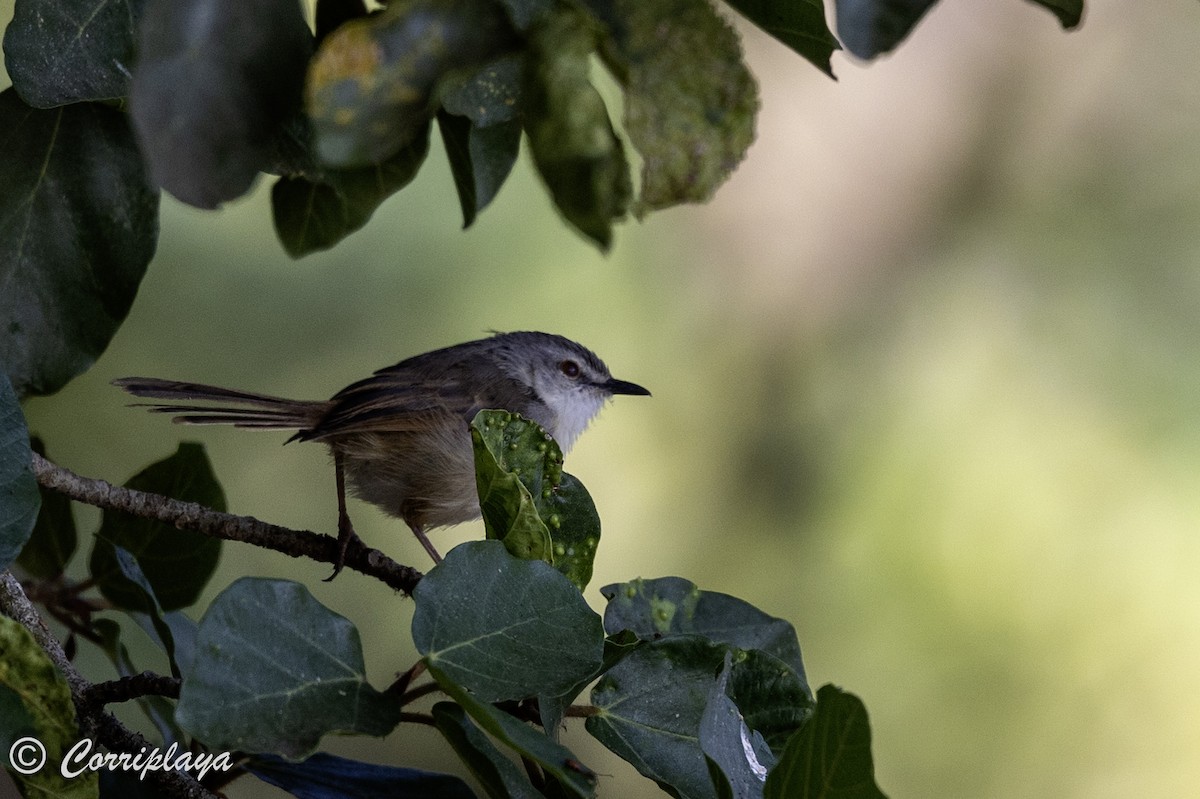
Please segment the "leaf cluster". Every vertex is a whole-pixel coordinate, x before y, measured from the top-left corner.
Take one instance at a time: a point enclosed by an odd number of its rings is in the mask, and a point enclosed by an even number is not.
[[[69,501],[49,491],[40,497],[27,466],[32,450],[11,389],[0,400],[0,472],[3,568],[15,561],[32,595],[72,631],[68,649],[89,640],[109,656],[118,677],[158,684],[138,671],[121,639],[120,615],[132,619],[159,644],[178,692],[133,694],[161,740],[211,752],[238,752],[245,772],[304,797],[319,788],[325,796],[404,795],[469,797],[475,794],[461,778],[396,766],[361,763],[317,751],[328,733],[385,736],[406,721],[436,727],[489,797],[593,797],[599,786],[597,771],[557,740],[564,722],[580,715],[594,737],[675,797],[883,796],[874,783],[866,713],[856,698],[830,686],[812,695],[793,626],[726,594],[704,591],[683,578],[640,579],[600,589],[608,604],[602,619],[584,599],[599,536],[599,517],[583,485],[562,470],[562,452],[541,427],[507,411],[482,411],[472,423],[478,487],[490,539],[459,545],[416,585],[411,635],[421,657],[393,686],[371,686],[357,628],[296,581],[244,577],[221,590],[197,624],[184,614],[211,577],[220,549],[219,541],[107,511],[93,540],[86,581],[74,583],[63,574],[79,545]],[[0,635],[12,638],[0,663],[0,706],[11,708],[0,723],[0,740],[57,727],[61,747],[79,735],[70,692],[44,653],[17,622],[4,623]],[[223,495],[200,446],[184,443],[178,452],[133,476],[126,486],[223,507]],[[96,783],[48,784],[38,775],[20,779],[27,795],[50,789],[95,797]],[[27,657],[36,676],[11,671]],[[591,684],[588,704],[576,704]]]

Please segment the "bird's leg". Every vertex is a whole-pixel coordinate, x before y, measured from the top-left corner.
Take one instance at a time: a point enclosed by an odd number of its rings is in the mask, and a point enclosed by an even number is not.
[[[442,557],[429,540],[420,525],[416,524],[410,524],[410,528],[418,540],[436,564],[442,562]]]
[[[346,508],[345,489],[345,479],[342,453],[334,448],[334,458],[335,474],[338,505],[338,552],[333,573],[324,581],[332,581],[344,567],[346,555],[351,542],[362,544],[354,530]]]

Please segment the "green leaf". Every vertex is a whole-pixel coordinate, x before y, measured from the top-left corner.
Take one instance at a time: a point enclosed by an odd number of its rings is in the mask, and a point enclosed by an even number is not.
[[[487,793],[493,799],[542,799],[542,794],[533,788],[525,774],[507,757],[494,746],[489,738],[472,723],[462,707],[450,702],[439,702],[433,706],[432,713],[436,726]]]
[[[388,5],[384,12],[346,22],[324,39],[309,69],[305,104],[313,125],[317,152],[322,162],[340,168],[380,163],[411,142],[436,111],[435,91],[440,81],[453,78],[460,70],[474,70],[515,47],[517,42],[503,9],[488,0],[416,0]]]
[[[891,50],[904,39],[936,0],[835,0],[837,27],[839,37],[847,49],[856,56],[863,59],[870,59]]]
[[[152,588],[132,554],[118,545],[113,552],[114,561],[118,568],[118,573],[110,576],[109,587],[120,586],[120,592],[127,602],[127,608],[140,611],[147,616],[170,661],[172,674],[177,677],[182,674],[175,660],[175,644],[172,631],[163,618],[163,610]]]
[[[533,31],[530,43],[531,67],[528,74],[525,126],[534,162],[556,205],[566,221],[605,251],[611,244],[613,222],[624,218],[633,192],[625,151],[611,124],[604,101],[590,81],[590,55],[595,47],[595,34],[589,19],[565,6]],[[689,53],[689,62],[699,57]]]
[[[127,549],[135,558],[163,609],[173,610],[193,604],[215,570],[221,551],[221,540],[159,522],[130,516],[116,511],[105,511],[90,558],[90,570],[104,596],[120,608],[146,612],[144,599],[137,591],[131,590],[116,560],[115,547]],[[182,442],[174,455],[151,465],[125,483],[128,488],[159,494],[222,511],[226,509],[224,494],[214,475],[202,445]]]
[[[86,368],[102,353],[129,310],[146,267],[155,250],[158,222],[158,194],[148,183],[143,162],[123,114],[97,104],[77,104],[49,111],[30,109],[9,89],[0,94],[0,185],[0,281],[0,360],[18,396],[53,393]]]
[[[728,649],[698,636],[675,636],[661,640],[644,643],[603,676],[592,690],[591,699],[599,712],[585,722],[586,730],[607,747],[671,793],[684,799],[709,799],[716,796],[699,742],[699,727],[718,673]]]
[[[558,740],[559,730],[567,708],[572,704],[585,687],[602,674],[608,671],[640,644],[636,637],[626,630],[616,635],[605,638],[602,662],[593,672],[582,678],[564,692],[556,695],[539,695],[538,700],[539,717],[546,734],[554,740]]]
[[[1076,27],[1081,23],[1084,7],[1084,0],[1031,0],[1031,1],[1048,9],[1057,16],[1064,29],[1071,29]]]
[[[767,33],[786,45],[830,76],[834,77],[830,61],[832,53],[842,48],[826,24],[825,9],[822,0],[728,0],[729,4]]]
[[[331,247],[366,224],[378,207],[390,196],[406,186],[414,179],[429,150],[429,133],[427,125],[414,139],[385,161],[377,165],[345,170],[323,169],[314,166],[307,173],[283,176],[272,188],[272,210],[277,235],[289,255],[296,258]]]
[[[472,422],[471,431],[475,455],[477,488],[488,537],[501,540],[514,556],[529,559],[540,559],[550,562],[582,590],[590,579],[600,536],[600,520],[589,493],[577,479],[562,470],[563,457],[559,446],[544,428],[510,411],[480,411]]]
[[[177,742],[186,744],[185,735],[174,719],[175,702],[167,697],[152,695],[138,696],[135,701],[153,724],[163,739],[164,747]],[[133,664],[127,648],[120,640],[121,632],[120,624],[111,619],[95,619],[92,627],[100,636],[100,646],[112,662],[121,678],[141,673]]]
[[[770,654],[787,664],[803,682],[806,676],[794,627],[785,620],[770,616],[741,599],[718,592],[702,591],[693,583],[678,576],[646,580],[642,579],[605,586],[600,591],[609,601],[604,618],[606,632],[611,634],[627,629],[646,641],[672,634],[700,634],[712,640],[746,650],[757,649]]]
[[[52,579],[61,574],[77,548],[77,533],[69,497],[49,489],[40,489],[41,507],[30,538],[16,561],[21,568],[32,576],[46,580]],[[32,450],[45,457],[45,449],[41,440],[35,437],[31,441]]]
[[[784,750],[779,762],[768,775],[764,792],[766,799],[878,799],[885,796],[875,782],[870,743],[870,730],[866,709],[858,697],[827,684],[818,690],[816,711],[810,722],[791,737]]]
[[[295,760],[311,753],[326,732],[386,735],[399,721],[399,707],[367,683],[358,631],[351,622],[321,605],[302,585],[288,581],[242,578],[223,591],[213,602],[200,623],[194,664],[184,677],[176,718],[180,725],[211,748],[275,753]]]
[[[214,208],[245,193],[272,158],[274,137],[300,107],[304,72],[313,48],[313,38],[296,0],[147,0],[139,37],[138,57],[130,93],[130,109],[143,151],[158,184],[184,202],[200,208]]]
[[[663,0],[649,4],[640,0],[617,0],[616,6],[625,27],[623,35],[611,34],[604,42],[603,56],[625,86],[625,130],[643,160],[641,195],[634,209],[636,215],[686,202],[706,202],[739,164],[754,137],[754,121],[758,106],[756,83],[744,62],[738,36],[706,0]]]
[[[66,751],[79,740],[75,709],[67,683],[28,631],[16,621],[0,614],[0,650],[4,655],[0,660],[0,686],[19,697],[23,713],[0,713],[0,738],[20,739],[33,726],[33,735],[45,748],[47,764],[60,764]],[[47,796],[65,799],[81,799],[97,796],[97,773],[89,771],[80,776],[66,779],[54,765],[49,765],[28,776],[10,772],[22,787],[24,796]],[[6,747],[0,755],[7,766],[12,752]],[[23,755],[34,756],[33,751],[25,750]],[[6,694],[8,704],[13,700],[11,694]]]
[[[730,673],[732,669],[732,657],[727,653],[720,675],[713,685],[699,727],[700,746],[708,760],[710,775],[715,764],[721,778],[713,780],[718,795],[750,799],[760,799],[768,770],[777,761],[762,736],[748,727],[738,707],[727,694]]]
[[[447,694],[464,709],[483,730],[501,743],[541,766],[546,773],[558,780],[561,785],[572,794],[585,799],[594,796],[595,777],[590,770],[583,767],[572,752],[527,724],[492,705],[484,703],[432,664],[428,671]]]
[[[464,220],[464,228],[469,227],[477,216],[493,199],[510,172],[519,152],[521,126],[519,121],[511,120],[484,127],[478,127],[465,117],[458,116],[443,111],[438,113],[437,118],[458,194]]]
[[[119,99],[128,95],[129,71],[133,61],[135,33],[144,0],[21,0],[13,5],[13,16],[4,37],[5,66],[16,90],[23,100],[34,107],[47,108],[76,102]]]
[[[738,651],[734,658],[727,688],[728,695],[734,701],[748,726],[763,738],[768,746],[776,753],[781,752],[789,737],[809,720],[812,714],[814,701],[807,683],[787,665],[774,656],[758,650]]]
[[[25,420],[12,386],[4,375],[0,373],[0,571],[7,569],[23,550],[35,526],[40,504],[39,488],[32,470],[32,452]]]
[[[559,694],[598,667],[604,654],[601,618],[590,609],[576,588],[549,564],[513,558],[498,541],[481,541],[465,543],[448,552],[443,562],[426,574],[412,594],[416,605],[412,626],[414,643],[429,665],[471,690],[478,699],[487,702],[527,698],[536,694]]]

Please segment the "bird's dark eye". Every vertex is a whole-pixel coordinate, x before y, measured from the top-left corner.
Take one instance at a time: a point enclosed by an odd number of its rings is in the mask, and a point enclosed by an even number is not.
[[[581,371],[578,363],[572,360],[564,360],[559,365],[560,371],[566,376],[573,379],[579,377]]]

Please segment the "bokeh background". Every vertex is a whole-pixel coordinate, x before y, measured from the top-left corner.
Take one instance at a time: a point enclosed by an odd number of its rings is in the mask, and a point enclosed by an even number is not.
[[[891,797],[1188,797],[1200,782],[1200,234],[1200,6],[1191,0],[1090,0],[1083,28],[1066,34],[1045,10],[1020,0],[949,0],[936,6],[894,55],[867,66],[838,54],[835,83],[754,28],[738,24],[763,96],[757,143],[711,204],[670,211],[619,228],[613,253],[603,258],[561,224],[524,157],[494,205],[465,233],[440,147],[412,186],[385,204],[366,228],[330,252],[291,262],[270,229],[268,186],[214,214],[164,199],[161,244],[128,320],[96,367],[55,396],[26,402],[29,421],[56,460],[84,474],[120,482],[185,439],[205,442],[234,511],[305,529],[334,530],[332,470],[319,447],[279,446],[283,436],[218,429],[186,430],[127,407],[109,379],[134,374],[187,378],[306,398],[323,398],[352,380],[400,358],[501,328],[558,331],[595,348],[618,376],[650,386],[654,398],[619,398],[570,454],[566,467],[590,487],[605,524],[594,584],[674,574],[746,599],[796,624],[813,687],[833,681],[863,697],[871,715],[878,782]],[[228,544],[208,598],[245,573],[296,578],[359,625],[375,685],[411,664],[410,603],[353,574],[322,584],[328,568]],[[432,731],[404,728],[383,741],[327,738],[328,750],[382,762],[459,770]],[[566,740],[603,775],[602,796],[654,797],[659,790],[574,728]],[[357,502],[351,512],[363,537],[402,561],[426,566],[422,551],[400,524]],[[482,534],[473,524],[436,534],[443,548]],[[246,779],[233,787],[233,797],[280,796]],[[94,530],[95,514],[80,511],[81,530]]]

